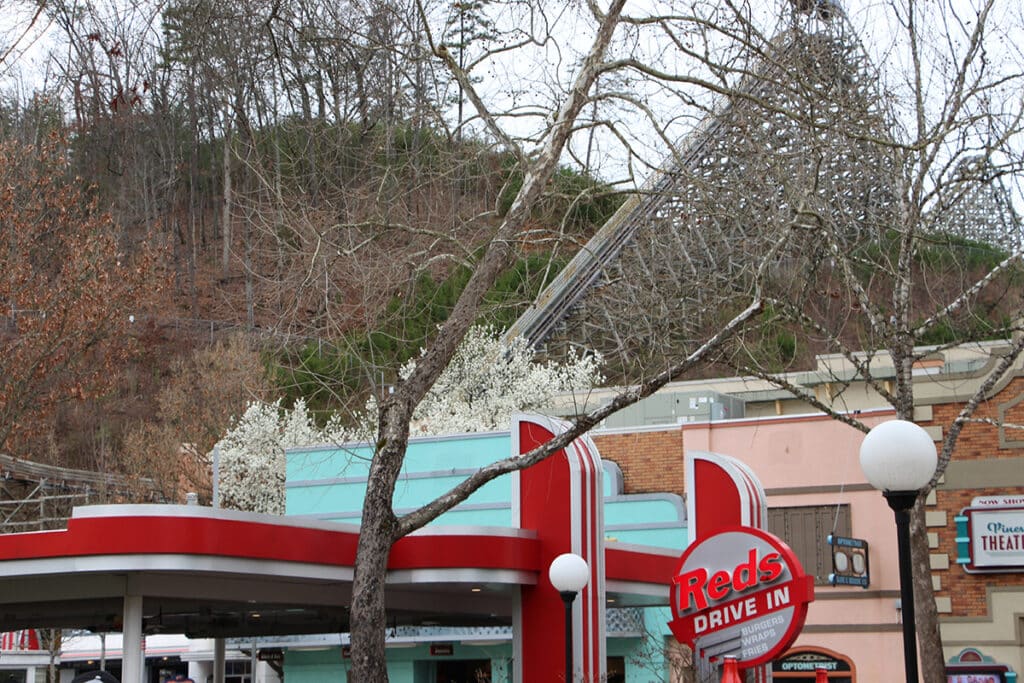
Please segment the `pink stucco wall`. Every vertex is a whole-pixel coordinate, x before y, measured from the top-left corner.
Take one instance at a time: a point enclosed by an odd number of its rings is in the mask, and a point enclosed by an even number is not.
[[[783,417],[687,424],[683,426],[683,449],[711,451],[735,457],[750,465],[766,490],[769,507],[846,504],[850,505],[852,536],[868,540],[871,584],[868,588],[819,586],[797,645],[827,648],[851,659],[856,669],[856,680],[866,683],[898,677],[903,671],[900,611],[896,608],[899,592],[895,525],[893,515],[880,493],[871,488],[861,473],[858,453],[863,433],[838,421],[820,416]],[[869,426],[893,417],[891,411],[858,415]]]

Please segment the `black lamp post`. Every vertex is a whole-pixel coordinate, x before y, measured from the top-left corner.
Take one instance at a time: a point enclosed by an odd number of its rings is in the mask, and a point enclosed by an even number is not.
[[[589,568],[585,560],[578,555],[571,553],[565,553],[555,558],[552,562],[549,569],[549,579],[562,598],[565,608],[565,682],[570,683],[574,680],[573,667],[573,622],[572,605],[578,592],[587,585],[589,578]]]
[[[880,490],[894,513],[897,529],[901,604],[903,627],[904,663],[907,683],[918,683],[918,669],[910,538],[910,512],[921,489],[931,480],[938,462],[934,442],[925,430],[914,423],[902,420],[892,420],[875,426],[865,438],[860,449],[860,463],[866,477],[873,486]]]

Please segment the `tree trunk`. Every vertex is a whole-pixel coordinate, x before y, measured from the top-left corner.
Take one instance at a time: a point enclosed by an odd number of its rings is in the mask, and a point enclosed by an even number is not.
[[[381,505],[363,507],[366,514],[363,519],[359,538],[353,585],[353,593],[350,617],[352,664],[352,680],[374,683],[384,683],[388,681],[385,649],[386,627],[385,583],[387,560],[392,543],[392,537],[395,520],[389,507]],[[384,492],[382,483],[373,483],[372,474],[367,487],[367,496],[380,497]]]
[[[913,581],[916,630],[919,646],[920,672],[924,683],[945,683],[945,659],[943,653],[937,608],[932,587],[930,560],[930,551],[925,520],[924,497],[920,495],[911,513],[911,545],[913,569]]]
[[[408,439],[409,410],[392,399],[382,412],[383,431],[379,447],[373,459],[368,477],[356,557],[350,618],[352,662],[351,679],[363,683],[387,683],[388,679],[385,654],[386,620],[385,586],[388,555],[396,537],[397,520],[393,512],[392,503],[394,489],[403,460]]]
[[[576,119],[598,74],[598,67],[619,19],[625,0],[616,0],[603,17],[591,51],[576,77],[568,99],[559,112],[543,149],[534,159],[510,208],[460,295],[449,317],[419,360],[414,370],[383,403],[380,414],[377,448],[370,467],[356,556],[350,626],[353,665],[351,678],[362,683],[388,683],[385,651],[386,623],[385,587],[388,552],[398,537],[398,524],[392,508],[393,493],[408,444],[410,422],[414,409],[450,362],[455,350],[478,315],[484,296],[511,260],[514,242],[553,174]],[[447,55],[447,64],[464,77]]]
[[[223,181],[223,197],[221,227],[222,231],[222,251],[221,258],[222,276],[226,279],[229,274],[229,265],[232,228],[231,221],[233,196],[231,162],[231,149],[232,127],[230,110],[226,110],[224,114],[223,169],[222,177]]]

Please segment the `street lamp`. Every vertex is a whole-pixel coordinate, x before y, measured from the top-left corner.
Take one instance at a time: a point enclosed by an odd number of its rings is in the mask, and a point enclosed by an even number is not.
[[[881,491],[894,512],[897,529],[901,604],[903,621],[904,660],[907,683],[918,683],[918,675],[909,523],[911,510],[921,489],[931,480],[938,462],[934,441],[923,428],[909,421],[893,420],[876,425],[867,435],[860,446],[860,465],[870,484]]]
[[[560,555],[553,560],[549,569],[549,579],[562,598],[565,606],[565,664],[566,670],[565,679],[566,683],[570,683],[573,679],[573,628],[572,605],[577,593],[587,585],[589,578],[589,567],[584,559],[578,555],[571,553],[565,553]]]

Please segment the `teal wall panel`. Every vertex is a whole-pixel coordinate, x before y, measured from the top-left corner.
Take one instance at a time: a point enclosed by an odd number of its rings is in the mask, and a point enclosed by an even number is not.
[[[610,529],[606,527],[605,534],[606,539],[614,539],[619,542],[624,543],[644,545],[674,549],[682,552],[688,544],[688,536],[685,528],[673,527],[665,527],[645,529]]]
[[[677,524],[680,520],[680,506],[671,498],[645,499],[633,499],[629,496],[624,496],[611,500],[606,500],[604,510],[606,526],[641,522],[648,523],[668,522]]]
[[[625,680],[629,683],[663,683],[670,680],[668,673],[668,664],[665,654],[667,643],[664,639],[652,638],[645,640],[632,638],[628,639],[610,639],[607,643],[607,657],[623,657],[625,666]]]
[[[486,660],[490,662],[491,674],[491,683],[511,683],[512,666],[511,662],[512,648],[511,643],[476,645],[466,642],[452,643],[454,653],[449,656],[431,656],[429,643],[422,643],[412,647],[387,647],[388,675],[391,683],[435,683],[438,664],[447,661],[469,661]],[[340,647],[316,651],[288,650],[285,657],[285,680],[289,683],[324,683],[328,681],[345,682],[350,662],[342,657]]]
[[[337,681],[342,682],[346,681],[347,661],[342,659],[340,647],[325,650],[307,651],[290,649],[286,652],[284,664],[285,678],[289,683],[322,683],[326,681]]]
[[[321,447],[289,450],[286,456],[286,514],[316,516],[322,518],[356,520],[362,505],[372,449],[366,445],[351,445],[337,448]],[[395,490],[395,507],[398,512],[412,510],[446,492],[481,467],[511,455],[511,435],[506,432],[484,434],[411,439],[404,466]],[[510,505],[512,478],[505,476],[488,483],[476,492],[464,503],[463,507]],[[485,516],[504,526],[510,525],[511,513],[504,515],[489,514]],[[445,519],[438,522],[449,524],[455,522]]]
[[[290,449],[287,454],[286,513],[358,525],[371,452],[366,447]],[[399,514],[415,508],[451,488],[480,467],[511,455],[511,436],[507,433],[413,439],[396,489],[395,506]],[[682,498],[671,494],[623,495],[622,476],[615,463],[606,463],[603,484],[605,498],[605,536],[623,543],[669,548],[682,552],[688,542]],[[653,683],[668,680],[664,653],[669,615],[667,608],[644,610],[644,627],[648,638],[608,638],[608,655],[625,657],[628,683]],[[433,525],[486,526],[511,527],[512,476],[502,476],[486,485],[462,504],[436,520]],[[290,683],[321,683],[325,681],[344,681],[348,662],[342,658],[338,647],[325,651],[287,650],[285,661],[286,680]],[[388,666],[391,683],[434,683],[439,659],[429,654],[430,634],[422,633],[416,647],[388,648]],[[512,681],[511,642],[476,645],[455,638],[453,659],[467,660],[490,659],[493,683]]]

